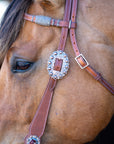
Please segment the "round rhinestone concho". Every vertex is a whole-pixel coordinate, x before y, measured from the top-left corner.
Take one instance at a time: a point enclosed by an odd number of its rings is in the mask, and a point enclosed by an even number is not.
[[[69,67],[69,61],[68,57],[66,53],[60,50],[56,51],[54,51],[50,57],[49,57],[47,69],[50,77],[52,77],[54,79],[61,79],[67,74]],[[61,71],[58,71],[54,70],[54,66],[56,59],[63,60]]]

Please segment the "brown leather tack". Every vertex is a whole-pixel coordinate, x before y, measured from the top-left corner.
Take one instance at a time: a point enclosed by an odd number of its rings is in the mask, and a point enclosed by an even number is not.
[[[65,9],[64,18],[63,20],[59,20],[51,19],[50,24],[50,25],[55,26],[62,27],[62,29],[60,41],[58,48],[58,50],[60,50],[64,51],[67,38],[68,34],[68,30],[70,29],[70,37],[73,49],[75,53],[76,57],[75,59],[81,68],[86,70],[92,77],[103,85],[107,90],[113,94],[114,94],[114,87],[113,87],[97,72],[92,68],[84,57],[80,52],[78,47],[77,44],[75,33],[76,23],[77,5],[77,0],[66,0],[66,4]],[[32,135],[36,135],[37,137],[41,138],[44,132],[48,115],[54,90],[55,86],[56,86],[57,80],[50,78],[46,89],[39,106],[37,111],[32,121],[30,126],[29,133],[25,139],[25,144],[27,143],[27,138]],[[58,59],[56,59],[56,61],[54,65],[54,70],[61,71],[61,69],[63,61]],[[24,19],[30,21],[35,22],[36,18],[36,16],[27,14],[25,14]],[[71,18],[70,20],[70,16],[71,14]],[[71,9],[72,6],[72,11]]]

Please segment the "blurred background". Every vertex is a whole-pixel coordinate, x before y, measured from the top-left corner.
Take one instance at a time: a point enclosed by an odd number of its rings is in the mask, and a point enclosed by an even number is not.
[[[11,1],[12,0],[0,0],[0,23],[1,21],[5,11],[7,8]]]

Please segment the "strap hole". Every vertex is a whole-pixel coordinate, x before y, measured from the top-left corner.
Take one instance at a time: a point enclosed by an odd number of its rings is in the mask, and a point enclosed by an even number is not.
[[[74,44],[75,46],[75,41]]]

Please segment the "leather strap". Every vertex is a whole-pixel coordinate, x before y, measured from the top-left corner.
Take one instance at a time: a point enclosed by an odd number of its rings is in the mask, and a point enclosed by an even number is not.
[[[94,79],[98,81],[109,91],[113,94],[114,94],[114,87],[110,86],[112,85],[110,84],[103,78],[101,74],[94,70],[95,69],[91,66],[90,66],[88,62],[83,55],[84,54],[81,54],[77,45],[75,33],[76,23],[76,17],[77,13],[76,15],[77,9],[77,0],[73,0],[73,4],[72,11],[71,19],[70,21],[66,19],[62,20],[53,19],[53,18],[45,16],[40,16],[41,18],[42,19],[38,20],[38,16],[36,15],[25,14],[24,19],[38,24],[45,25],[47,26],[47,24],[40,22],[42,21],[46,21],[46,19],[50,19],[48,25],[49,26],[55,26],[64,28],[68,28],[67,29],[65,32],[62,28],[63,33],[62,31],[62,33],[59,46],[58,50],[60,50],[64,51],[65,43],[67,41],[63,40],[67,38],[67,34],[66,34],[68,30],[69,27],[70,31],[70,36],[72,44],[76,57],[75,59],[80,67],[82,68],[80,69],[85,69]],[[65,14],[68,15],[67,10]],[[64,37],[65,35],[66,37],[66,38]]]
[[[70,37],[71,41],[76,57],[75,59],[81,68],[81,69],[85,69],[92,77],[98,81],[113,94],[114,94],[114,88],[97,72],[90,66],[88,62],[83,55],[84,54],[81,54],[77,45],[75,32],[76,24],[76,20],[77,4],[77,0],[66,0],[65,14],[63,20],[56,20],[49,17],[48,17],[43,16],[40,17],[42,21],[37,20],[37,16],[29,15],[30,14],[25,14],[24,19],[30,21],[43,25],[49,26],[50,25],[55,26],[62,27],[62,29],[60,41],[58,49],[64,51],[65,46],[67,38],[68,33],[68,29],[70,29]],[[35,115],[32,121],[30,126],[29,133],[26,137],[25,140],[25,144],[27,143],[27,138],[32,135],[36,135],[37,137],[41,138],[44,132],[48,115],[51,102],[54,91],[55,85],[56,87],[57,80],[50,78],[46,89],[39,106]],[[62,66],[62,61],[57,59],[56,60],[54,67],[54,70],[56,70],[60,71]],[[45,18],[47,22],[45,24],[44,20],[43,22],[44,18],[45,17]],[[71,11],[71,5],[72,7],[72,14]],[[71,14],[71,21],[70,18],[70,12]]]
[[[76,58],[75,58],[77,62],[81,68],[81,69],[85,69],[94,79],[98,81],[110,92],[114,95],[114,87],[113,87],[103,78],[101,74],[95,71],[93,67],[92,69],[92,65],[91,67],[88,62],[83,55],[84,54],[81,54],[77,45],[76,37],[75,33],[75,29],[71,28],[70,31],[70,37],[72,45],[73,48],[76,56]],[[72,10],[71,21],[74,22],[76,21],[76,16],[77,10],[76,5],[77,7],[77,0],[73,0],[73,5]]]
[[[40,23],[38,20],[38,16],[36,15],[31,15],[26,13],[24,16],[24,19],[29,21],[32,22],[37,23],[35,24],[40,24],[41,22],[43,20],[45,21],[46,17],[48,19],[50,19],[48,24],[49,25],[45,24],[42,25],[49,26],[63,27],[68,28],[76,28],[76,23],[74,22],[69,21],[65,20],[62,20],[51,18],[52,17],[42,16],[39,17],[43,19],[42,20],[40,20]]]
[[[51,78],[50,78],[46,89],[44,95],[45,96],[43,96],[37,111],[36,112],[36,113],[32,121],[30,126],[29,133],[26,138],[27,138],[32,135],[35,135],[39,137],[40,139],[41,137],[42,136],[44,132],[47,119],[49,110],[51,103],[52,98],[55,86],[56,86],[57,81]],[[26,140],[25,138],[25,142],[26,144]]]
[[[39,138],[41,138],[44,132],[46,124],[49,111],[49,110],[51,103],[52,98],[55,86],[56,86],[57,80],[55,80],[51,78],[50,78],[46,89],[39,106],[35,115],[32,121],[30,126],[29,133],[26,137],[25,140],[25,144],[27,143],[27,138],[31,136],[32,135],[34,135],[38,137]],[[60,40],[59,48],[57,49],[61,50],[64,50],[67,37],[68,33],[68,28],[69,27],[65,28],[63,26],[61,36],[62,37],[62,41]],[[65,22],[65,20],[69,21],[70,16],[71,6],[72,0],[67,0],[66,3],[64,19]],[[61,69],[62,63],[61,65],[62,61],[60,61],[56,60],[55,64],[55,68],[53,68],[57,70],[58,68]]]

